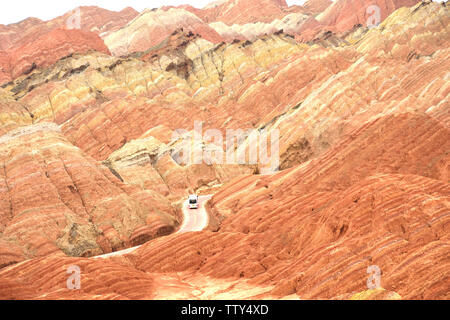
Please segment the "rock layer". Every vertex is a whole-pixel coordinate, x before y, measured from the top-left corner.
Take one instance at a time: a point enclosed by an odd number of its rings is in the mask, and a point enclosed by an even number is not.
[[[93,50],[109,54],[109,51],[100,38],[93,33],[79,30],[72,30],[56,29],[31,42],[24,45],[16,49],[0,53],[0,72],[0,84],[13,80],[22,75],[27,75],[34,71],[36,68],[47,67],[53,64],[62,58],[77,52],[82,53]]]
[[[137,187],[125,185],[106,167],[101,165],[72,145],[62,136],[55,124],[39,124],[10,132],[0,138],[0,151],[2,167],[1,181],[1,220],[0,224],[2,249],[0,254],[2,266],[28,258],[47,255],[57,251],[72,256],[90,256],[122,249],[132,245],[138,245],[154,237],[169,233],[174,230],[177,223],[175,210],[164,197]],[[145,233],[140,229],[146,227]],[[5,253],[3,248],[8,248]]]
[[[35,299],[156,299],[160,298],[449,299],[449,152],[450,148],[448,6],[426,2],[396,10],[376,28],[349,24],[340,10],[328,25],[338,29],[323,31],[306,43],[283,31],[228,43],[209,39],[202,28],[208,23],[187,7],[145,12],[121,30],[107,36],[118,49],[129,42],[120,33],[127,29],[142,36],[146,27],[155,28],[156,12],[197,23],[195,30],[179,29],[176,23],[167,30],[155,32],[156,44],[134,42],[137,51],[122,57],[112,56],[104,50],[77,52],[31,70],[0,88],[0,255],[0,297]],[[225,134],[230,127],[280,133],[280,173],[259,176],[263,166],[207,164],[187,165],[179,162],[184,138],[172,135],[178,128],[188,136],[197,125]],[[181,221],[177,208],[188,192],[217,192],[207,206],[212,218],[207,231],[170,235]],[[66,290],[67,267],[74,264],[82,267],[82,291]],[[138,245],[145,244],[132,254],[100,261],[84,257]],[[367,289],[369,266],[376,266],[382,271],[381,288]],[[196,142],[201,149],[215,151],[228,146],[202,137]],[[221,9],[242,1],[217,3],[204,9],[219,14]],[[329,17],[345,1],[330,6],[317,20]],[[282,1],[270,2],[284,12],[309,14],[285,7]],[[311,16],[304,23],[320,31],[321,24]],[[227,149],[258,146],[246,140]],[[9,65],[9,57],[2,55],[2,63]]]
[[[448,177],[439,173],[442,161],[436,160],[431,179],[413,173],[428,169],[429,160],[413,158],[404,169],[393,168],[388,164],[378,165],[379,160],[386,156],[392,160],[401,159],[417,146],[406,143],[404,137],[415,141],[420,146],[434,149],[426,155],[431,159],[440,157],[448,167],[449,159],[444,150],[448,150],[449,130],[425,115],[402,114],[375,121],[354,132],[326,154],[311,162],[273,176],[243,178],[232,182],[214,197],[212,205],[216,212],[227,216],[219,233],[204,232],[175,235],[149,242],[128,257],[110,260],[100,267],[94,262],[64,258],[45,258],[6,268],[0,271],[4,297],[47,298],[74,298],[73,291],[65,290],[65,268],[70,264],[81,265],[84,271],[83,290],[77,292],[76,298],[94,298],[92,289],[97,280],[91,279],[92,270],[99,267],[105,280],[117,278],[117,274],[142,280],[137,290],[129,290],[130,286],[114,281],[115,291],[101,286],[96,292],[104,298],[154,298],[153,292],[168,289],[160,283],[152,286],[152,275],[166,274],[165,283],[174,283],[170,276],[183,271],[183,282],[193,284],[198,274],[229,282],[239,281],[244,290],[256,292],[255,288],[265,288],[252,298],[297,297],[304,299],[326,298],[345,299],[448,299],[448,260],[449,190]],[[317,178],[323,177],[322,171],[332,164],[339,166],[339,159],[346,159],[347,150],[363,150],[361,157],[368,160],[358,162],[360,170],[350,170],[344,182],[332,176],[316,184]],[[377,265],[382,271],[382,286],[386,290],[366,291],[367,267]],[[44,276],[40,283],[31,275],[40,274],[39,267],[52,264],[54,272]],[[382,134],[384,127],[394,129],[390,136]],[[28,278],[16,276],[27,269]],[[369,146],[376,141],[376,146],[360,149],[359,144]],[[213,280],[210,285],[212,289],[219,280]],[[10,292],[11,288],[18,288],[20,293]],[[179,283],[175,286],[180,298]],[[45,294],[35,292],[40,287]],[[408,126],[417,129],[408,132]]]
[[[357,25],[363,25],[363,26],[379,24],[381,22],[394,11],[402,7],[410,7],[418,3],[418,0],[406,0],[384,1],[379,1],[365,0],[361,1],[349,0],[337,0],[316,18],[318,21],[328,28],[332,28],[336,32],[341,32],[346,31]]]
[[[111,34],[105,38],[105,43],[114,55],[124,55],[139,51],[144,51],[160,43],[174,31],[180,28],[189,31],[200,34],[205,39],[214,43],[218,43],[223,40],[218,33],[195,15],[183,9],[171,8],[166,11],[161,9],[157,10],[146,10],[137,17],[124,28],[116,32]]]
[[[115,12],[92,6],[82,6],[71,11],[62,16],[56,18],[45,22],[35,18],[30,18],[15,24],[6,25],[0,25],[0,50],[4,50],[17,48],[32,42],[36,39],[46,34],[55,29],[80,29],[84,31],[89,31],[97,33],[99,35],[104,36],[111,32],[116,31],[125,25],[139,14],[133,8],[127,8],[119,12]]]
[[[448,247],[449,195],[448,172],[449,156],[444,153],[448,148],[450,130],[427,116],[403,114],[375,121],[356,131],[324,155],[306,164],[273,176],[244,178],[234,181],[213,197],[212,210],[223,219],[219,234],[204,233],[175,238],[163,249],[161,240],[147,244],[137,252],[139,269],[151,272],[165,272],[190,270],[217,277],[250,278],[254,284],[275,285],[272,294],[283,296],[295,293],[302,298],[331,298],[351,292],[362,292],[366,285],[368,265],[377,265],[383,271],[382,284],[385,289],[397,292],[403,298],[448,299]],[[411,149],[430,148],[415,158]],[[419,267],[423,261],[430,261],[426,269]],[[390,128],[392,135],[387,135],[383,128]],[[405,138],[418,144],[411,145]],[[395,163],[405,163],[403,168]],[[200,250],[199,257],[193,253]],[[435,276],[429,278],[429,271]],[[425,153],[429,159],[422,158]],[[406,128],[415,128],[408,132]]]

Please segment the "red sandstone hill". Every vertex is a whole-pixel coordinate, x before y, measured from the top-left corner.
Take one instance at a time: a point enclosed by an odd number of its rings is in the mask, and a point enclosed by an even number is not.
[[[0,299],[95,299],[326,298],[337,299],[360,298],[449,299],[450,141],[448,13],[448,6],[428,2],[393,13],[379,29],[356,28],[345,35],[326,33],[316,42],[300,44],[283,32],[230,43],[213,43],[192,32],[178,29],[152,48],[120,58],[101,50],[80,51],[47,65],[44,58],[42,66],[0,88]],[[203,120],[205,128],[248,128],[280,130],[281,170],[273,175],[250,175],[254,170],[217,165],[182,166],[174,160],[171,152],[178,146],[170,137],[176,128],[191,129],[195,119]],[[212,221],[207,231],[171,235],[180,220],[177,204],[191,190],[215,194],[208,206]],[[131,255],[99,261],[85,257],[146,243]],[[82,272],[82,290],[67,291],[67,266],[78,265]],[[381,289],[367,291],[367,267],[375,265],[382,270]],[[183,22],[188,17],[202,26],[207,23],[179,8],[169,18]],[[136,25],[134,20],[123,29],[152,25],[159,15],[145,13],[148,17]],[[66,52],[66,37],[60,43],[48,39],[55,57]],[[10,54],[1,53],[0,58],[11,71]],[[128,45],[126,35],[116,39]],[[27,52],[37,59],[30,46]]]
[[[188,270],[216,277],[246,278],[256,285],[275,285],[274,294],[284,296],[296,293],[302,298],[330,298],[347,293],[363,291],[367,277],[366,270],[369,265],[378,265],[383,271],[382,283],[385,289],[395,291],[405,298],[445,299],[449,297],[448,277],[450,264],[448,259],[450,215],[448,209],[449,193],[448,176],[450,159],[447,151],[450,147],[450,130],[434,119],[422,114],[402,114],[380,118],[365,125],[352,133],[324,155],[305,164],[272,176],[237,179],[214,196],[211,207],[223,222],[218,234],[204,233],[175,237],[168,242],[159,240],[141,247],[134,259],[138,268],[150,272],[172,272]]]
[[[236,24],[241,24],[257,22],[262,22],[269,23],[278,18],[281,18],[286,15],[287,7],[288,7],[285,0],[239,0],[237,1],[228,1],[218,7],[208,10],[207,16],[209,21],[220,21],[229,25]]]
[[[79,26],[81,30],[94,32],[100,35],[105,35],[111,32],[116,31],[126,24],[138,15],[138,12],[131,8],[126,8],[119,12],[111,11],[93,6],[82,6],[56,18],[45,22],[35,18],[30,18],[20,22],[8,25],[0,25],[0,50],[5,50],[12,47],[16,48],[31,42],[54,29],[61,28],[73,28],[78,27],[70,24],[77,21],[76,14],[80,14]]]
[[[207,40],[218,43],[224,40],[231,42],[236,39],[253,39],[252,34],[271,34],[283,29],[288,30],[292,34],[296,34],[299,41],[309,41],[320,35],[320,32],[331,31],[337,33],[347,32],[358,25],[366,26],[374,22],[367,22],[374,13],[370,6],[378,6],[380,10],[379,22],[383,21],[387,16],[400,7],[415,5],[420,0],[394,0],[386,2],[380,1],[376,2],[351,0],[340,0],[333,3],[328,0],[306,2],[304,6],[288,6],[284,0],[265,0],[261,1],[249,0],[230,0],[210,4],[202,9],[195,8],[189,5],[182,5],[177,7],[167,6],[149,11],[145,11],[127,27],[117,33],[112,33],[104,40],[114,55],[123,55],[139,51],[143,51],[159,43],[173,31],[180,28],[197,33]]]
[[[367,267],[376,264],[382,271],[382,287],[407,299],[449,299],[448,281],[450,262],[448,258],[450,216],[448,212],[449,194],[448,173],[450,130],[425,114],[406,114],[387,116],[368,123],[356,130],[321,157],[308,163],[272,176],[237,179],[216,195],[211,205],[216,214],[227,217],[217,233],[201,232],[170,236],[147,243],[132,255],[100,263],[90,260],[51,256],[4,268],[0,272],[0,291],[4,299],[19,298],[33,299],[68,298],[92,299],[99,296],[106,299],[155,298],[160,290],[173,297],[183,291],[186,297],[194,297],[198,273],[202,278],[210,277],[210,290],[221,280],[229,283],[227,291],[238,283],[245,283],[246,290],[253,293],[252,298],[296,296],[305,299],[328,298],[350,298],[356,293],[366,291]],[[80,291],[65,290],[65,271],[69,265],[78,265],[83,269],[84,285]],[[167,283],[156,281],[156,277],[164,272]],[[49,272],[42,273],[44,266],[52,266]],[[254,288],[267,288],[259,292]]]
[[[79,149],[70,144],[61,134],[57,125],[49,123],[44,123],[15,130],[0,138],[0,162],[2,166],[0,178],[0,268],[27,259],[57,253],[61,256],[91,256],[118,250],[141,244],[151,238],[172,232],[176,224],[176,212],[169,202],[162,196],[139,187],[125,184],[117,177],[117,173],[87,156]]]
[[[330,0],[307,0],[303,5],[303,7],[306,11],[312,15],[316,15],[322,12],[330,6],[333,2]]]
[[[84,53],[90,50],[94,50],[108,54],[110,52],[99,36],[92,32],[80,30],[55,29],[50,32],[41,36],[34,41],[23,45],[15,49],[0,52],[0,82],[3,83],[13,80],[22,75],[31,73],[35,68],[50,66],[60,59],[64,57],[77,52]]]
[[[207,23],[216,22],[221,21],[228,25],[237,24],[242,24],[258,22],[262,22],[269,23],[276,19],[280,19],[290,12],[287,4],[285,0],[228,0],[215,3],[214,2],[202,9],[195,8],[189,5],[178,6],[195,14]],[[161,9],[166,9],[171,7],[164,7]],[[300,7],[296,7],[297,11]]]
[[[202,9],[198,9],[188,5],[178,7],[195,14],[207,23],[216,22],[222,22],[228,25],[236,24],[241,25],[259,22],[270,23],[277,19],[281,19],[291,13],[301,13],[316,17],[322,26],[321,30],[331,30],[335,32],[342,32],[350,30],[354,26],[360,24],[366,26],[369,18],[372,14],[372,10],[367,10],[371,6],[378,6],[380,9],[380,23],[391,13],[397,9],[404,6],[410,7],[420,1],[418,0],[404,0],[378,1],[338,0],[334,2],[327,0],[308,1],[302,6],[288,6],[285,0],[265,0],[261,1],[249,0],[243,0],[233,1],[229,0],[210,5]],[[302,28],[300,33],[310,34],[312,31]],[[171,7],[162,7],[165,9]]]
[[[318,19],[324,27],[335,32],[343,32],[349,30],[354,26],[359,24],[367,27],[367,22],[370,16],[374,14],[374,10],[367,10],[371,6],[376,6],[380,8],[380,23],[388,16],[397,9],[403,7],[410,7],[421,1],[419,0],[392,0],[388,1],[376,0],[337,0],[316,18]]]
[[[142,12],[136,18],[123,28],[117,31],[112,33],[104,38],[106,44],[114,55],[119,56],[141,51],[144,51],[157,45],[163,41],[175,31],[182,28],[187,32],[192,32],[200,35],[206,40],[216,43],[220,43],[223,39],[215,30],[197,16],[189,11],[179,8],[168,7],[164,9],[151,10],[147,9]]]

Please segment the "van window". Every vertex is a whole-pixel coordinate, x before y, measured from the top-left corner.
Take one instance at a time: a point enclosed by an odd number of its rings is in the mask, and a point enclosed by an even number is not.
[[[196,204],[197,202],[197,200],[195,199],[190,199],[189,202],[191,204]]]

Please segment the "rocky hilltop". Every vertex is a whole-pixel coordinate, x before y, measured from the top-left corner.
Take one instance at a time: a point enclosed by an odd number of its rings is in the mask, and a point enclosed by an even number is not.
[[[109,51],[101,39],[95,33],[78,30],[55,29],[38,38],[34,41],[23,45],[17,48],[4,51],[1,54],[2,60],[0,60],[1,73],[0,74],[0,82],[4,83],[15,79],[22,75],[28,75],[35,69],[41,67],[47,67],[52,65],[59,60],[76,52],[84,53],[93,50],[109,54]]]
[[[131,8],[127,8],[119,12],[115,12],[92,6],[82,6],[71,11],[61,16],[49,21],[42,21],[36,18],[29,18],[18,23],[7,25],[0,25],[0,50],[6,50],[12,48],[16,48],[31,42],[49,32],[55,29],[79,29],[86,31],[94,32],[99,35],[104,36],[111,32],[116,31],[125,25],[137,16],[138,12]]]
[[[450,155],[449,9],[446,3],[407,1],[375,2],[381,11],[379,26],[367,25],[367,1],[307,1],[304,6],[288,6],[284,0],[255,1],[231,0],[214,2],[202,9],[184,6],[114,13],[91,7],[82,7],[82,30],[64,28],[64,17],[45,23],[35,18],[0,28],[2,50],[0,56],[0,299],[319,299],[449,299]],[[194,135],[199,124],[203,133],[213,129],[225,136],[228,129],[242,129],[279,135],[279,163],[273,168],[260,163],[224,163],[219,162],[183,163],[185,139]],[[183,220],[183,202],[190,193],[213,195],[207,206],[209,224],[205,231],[175,234]],[[244,138],[231,145],[202,136],[192,144],[211,158],[223,151],[263,149],[266,142]],[[66,290],[67,267],[79,265],[83,275],[82,290]],[[374,265],[382,271],[381,287],[367,288],[367,269]],[[140,245],[133,253],[100,260],[93,257]],[[13,35],[22,27],[23,37]]]

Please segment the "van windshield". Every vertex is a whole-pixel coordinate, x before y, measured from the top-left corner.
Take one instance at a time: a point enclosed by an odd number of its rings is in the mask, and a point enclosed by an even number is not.
[[[197,202],[197,200],[195,199],[190,199],[189,202],[191,204],[196,204]]]

